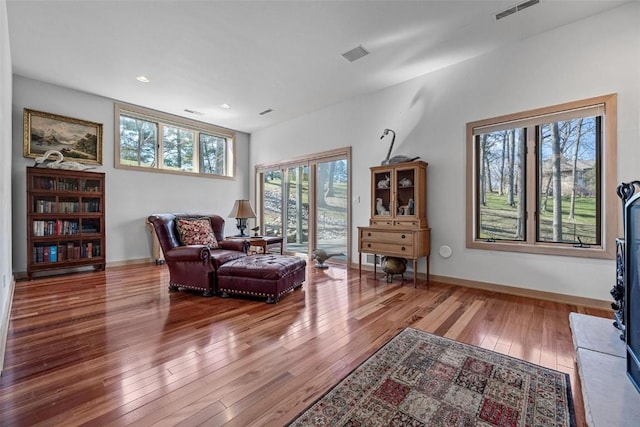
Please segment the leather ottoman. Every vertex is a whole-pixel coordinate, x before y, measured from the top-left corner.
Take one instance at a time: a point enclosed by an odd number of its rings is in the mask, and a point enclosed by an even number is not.
[[[220,297],[227,297],[231,294],[252,296],[266,298],[268,303],[276,303],[282,294],[302,285],[306,278],[306,263],[304,259],[293,256],[273,255],[250,255],[227,262],[220,266],[217,271],[217,289]]]

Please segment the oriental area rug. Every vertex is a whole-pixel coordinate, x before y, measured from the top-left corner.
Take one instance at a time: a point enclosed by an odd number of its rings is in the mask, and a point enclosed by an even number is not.
[[[569,379],[569,375],[508,356],[434,335],[407,327],[288,424],[292,427],[303,426],[511,426],[575,426],[575,417]]]

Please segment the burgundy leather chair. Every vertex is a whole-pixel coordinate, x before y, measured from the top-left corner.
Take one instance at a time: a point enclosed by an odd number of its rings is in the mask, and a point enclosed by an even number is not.
[[[202,291],[204,296],[211,296],[215,294],[217,289],[217,278],[215,272],[224,263],[246,256],[249,245],[249,241],[241,240],[224,240],[224,219],[217,215],[209,215],[189,213],[184,213],[166,214],[152,214],[147,219],[153,226],[164,255],[165,262],[170,271],[169,290],[173,291],[180,288],[184,288]],[[207,216],[211,221],[213,231],[219,246],[217,249],[202,245],[194,245],[182,246],[175,221],[180,218],[202,218]]]

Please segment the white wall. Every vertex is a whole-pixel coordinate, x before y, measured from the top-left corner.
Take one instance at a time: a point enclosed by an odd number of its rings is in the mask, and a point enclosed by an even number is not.
[[[237,179],[216,179],[114,169],[114,100],[108,99],[29,79],[15,75],[14,79],[13,102],[12,199],[13,211],[13,268],[16,273],[26,271],[27,254],[26,241],[26,167],[34,164],[34,159],[23,157],[23,109],[28,108],[95,122],[103,123],[103,165],[94,170],[106,173],[106,257],[107,263],[145,259],[151,259],[151,240],[144,221],[148,214],[166,212],[194,212],[219,214],[226,219],[226,234],[236,234],[235,220],[226,218],[238,198],[247,198],[249,194],[249,136],[244,133],[237,132]]]
[[[13,289],[14,284],[12,271],[11,256],[12,235],[11,230],[11,158],[3,155],[0,159],[0,233],[0,281],[0,372],[2,371]],[[0,0],[0,152],[11,152],[12,141],[11,120],[12,80],[12,66],[10,50],[6,4],[5,0]]]
[[[363,97],[357,98],[252,134],[250,164],[274,162],[284,153],[292,157],[349,145],[353,146],[353,197],[361,202],[353,204],[352,253],[357,261],[357,226],[367,225],[370,214],[369,167],[380,164],[388,149],[389,139],[379,140],[384,127],[398,132],[393,154],[420,155],[428,164],[428,213],[432,234],[431,274],[610,301],[609,291],[614,283],[615,271],[614,261],[465,249],[465,124],[470,121],[612,93],[618,93],[618,182],[640,179],[640,25],[640,3],[631,3],[609,12],[568,25],[466,62]],[[438,247],[447,244],[453,249],[453,256],[446,260],[438,255]],[[423,261],[418,271],[425,272]]]

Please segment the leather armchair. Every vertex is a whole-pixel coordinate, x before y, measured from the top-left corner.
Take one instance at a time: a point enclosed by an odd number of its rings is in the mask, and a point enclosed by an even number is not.
[[[204,296],[211,296],[217,292],[217,278],[215,272],[224,263],[247,255],[249,242],[245,240],[224,240],[224,219],[217,215],[206,215],[190,213],[165,214],[151,214],[147,219],[153,226],[164,255],[166,265],[170,269],[169,290],[173,291],[179,288],[185,288],[202,291]],[[180,240],[175,220],[181,218],[201,218],[204,217],[210,218],[214,235],[220,247],[213,249],[203,245],[193,245],[183,246]]]

